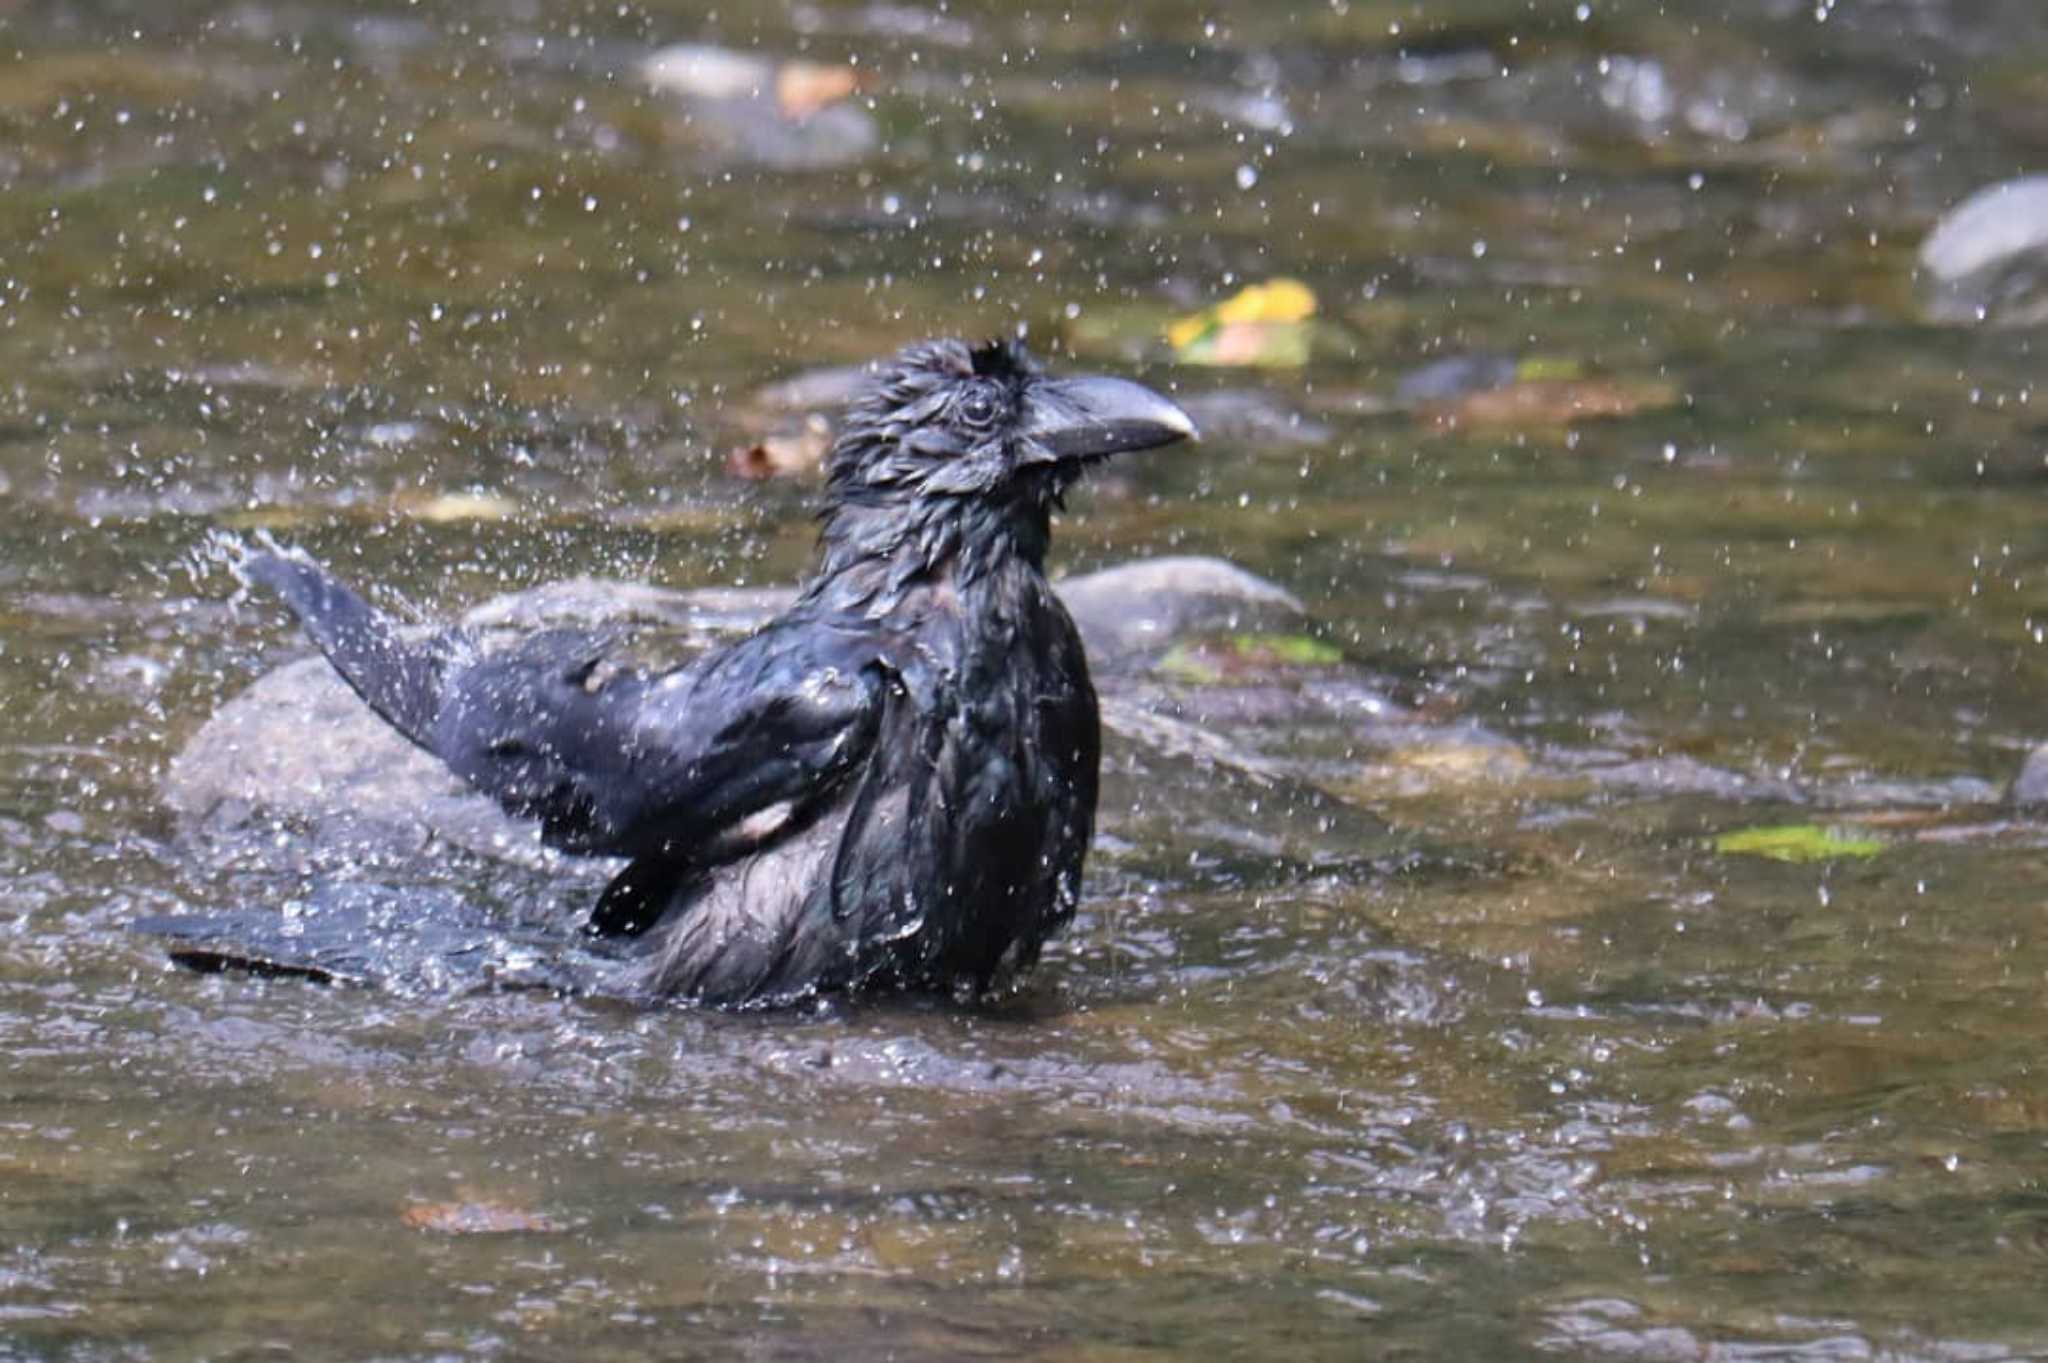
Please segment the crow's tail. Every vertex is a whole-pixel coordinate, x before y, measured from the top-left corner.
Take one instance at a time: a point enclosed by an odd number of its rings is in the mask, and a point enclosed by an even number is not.
[[[432,727],[440,705],[443,680],[452,661],[468,653],[468,641],[461,634],[447,633],[416,641],[405,638],[397,624],[312,560],[295,552],[264,548],[244,552],[233,567],[238,578],[269,589],[281,596],[299,617],[305,629],[343,678],[371,708],[417,745],[432,751]]]

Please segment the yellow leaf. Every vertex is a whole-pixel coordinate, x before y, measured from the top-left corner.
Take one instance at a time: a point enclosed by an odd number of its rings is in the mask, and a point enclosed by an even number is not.
[[[1213,314],[1206,312],[1174,320],[1167,325],[1165,333],[1169,343],[1176,351],[1185,351],[1215,326]]]
[[[1314,293],[1298,280],[1280,278],[1247,287],[1219,304],[1171,322],[1165,328],[1166,339],[1183,361],[1201,364],[1288,367],[1306,363],[1309,337],[1304,323],[1315,314],[1318,305]]]
[[[1317,301],[1312,291],[1299,281],[1289,278],[1278,278],[1259,285],[1249,286],[1214,309],[1214,320],[1223,323],[1254,322],[1301,322],[1314,315],[1317,309]]]

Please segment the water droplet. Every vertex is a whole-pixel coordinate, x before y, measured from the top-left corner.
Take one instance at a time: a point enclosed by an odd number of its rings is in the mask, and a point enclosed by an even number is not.
[[[1258,183],[1259,177],[1257,169],[1248,164],[1238,166],[1235,175],[1235,180],[1239,190],[1250,190]]]

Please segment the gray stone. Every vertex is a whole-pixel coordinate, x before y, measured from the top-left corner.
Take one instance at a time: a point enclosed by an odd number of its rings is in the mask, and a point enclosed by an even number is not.
[[[2003,181],[1979,190],[1943,216],[1922,244],[1919,254],[1928,314],[1938,320],[1961,322],[1984,321],[2022,326],[2048,319],[2048,174]]]
[[[2048,743],[2033,749],[2028,755],[2008,791],[2008,800],[2012,805],[2024,808],[2037,808],[2048,807]]]
[[[1305,612],[1302,603],[1285,589],[1224,560],[1205,556],[1171,556],[1138,561],[1062,580],[1055,585],[1083,635],[1092,659],[1114,666],[1136,655],[1156,653],[1178,638],[1216,631],[1251,629],[1279,618],[1297,619]]]

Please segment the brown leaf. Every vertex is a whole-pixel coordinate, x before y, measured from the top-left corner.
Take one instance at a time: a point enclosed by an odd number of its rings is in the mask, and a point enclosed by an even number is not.
[[[778,70],[775,82],[775,95],[778,108],[784,117],[794,120],[806,118],[851,94],[857,87],[857,75],[852,67],[790,60]]]
[[[767,434],[751,445],[736,448],[728,458],[727,469],[735,476],[755,480],[808,474],[821,464],[831,445],[833,435],[832,424],[822,416],[813,414],[794,428],[786,427]]]

